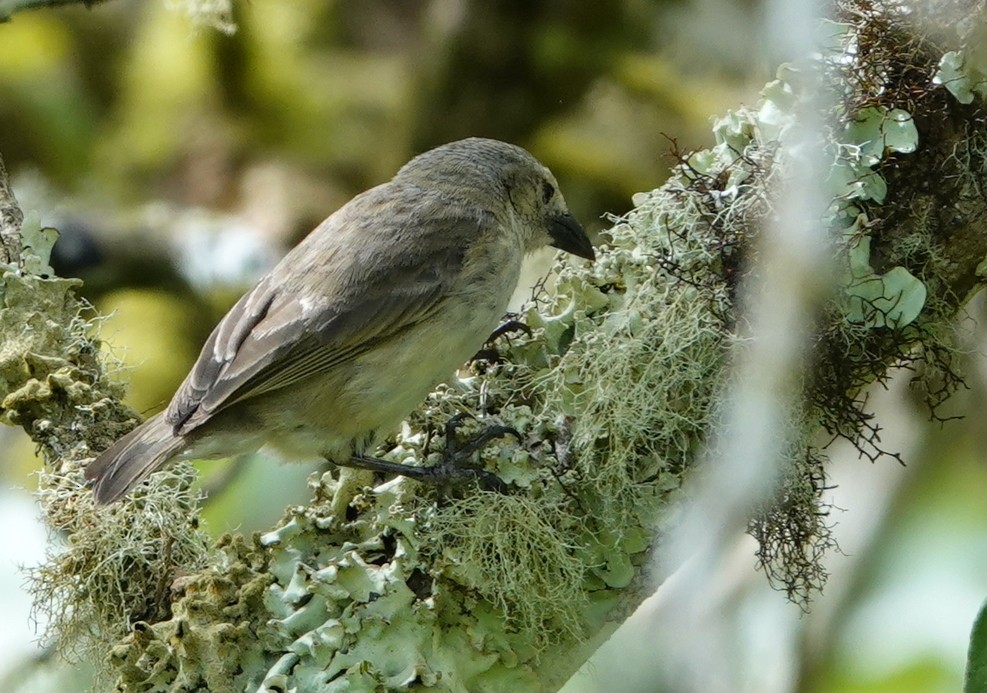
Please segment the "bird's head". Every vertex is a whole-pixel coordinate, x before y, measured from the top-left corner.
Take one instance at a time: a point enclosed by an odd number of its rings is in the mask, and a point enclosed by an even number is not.
[[[590,260],[595,260],[595,251],[585,231],[568,210],[567,204],[551,171],[523,148],[497,140],[482,138],[469,138],[440,146],[415,158],[399,171],[396,177],[461,191],[465,188],[475,193],[476,201],[493,208],[493,201],[506,200],[515,218],[519,219],[524,251],[529,252],[548,245]]]
[[[584,229],[570,212],[553,174],[529,155],[532,165],[518,167],[508,182],[508,194],[512,204],[519,215],[527,220],[531,234],[526,240],[526,250],[530,251],[548,245],[591,261],[595,260],[595,251]]]

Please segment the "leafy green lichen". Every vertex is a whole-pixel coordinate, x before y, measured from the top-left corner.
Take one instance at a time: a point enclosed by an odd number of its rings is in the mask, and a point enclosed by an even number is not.
[[[977,96],[981,99],[987,98],[987,67],[984,63],[981,56],[982,50],[972,47],[965,51],[950,51],[944,54],[940,60],[937,72],[933,78],[934,83],[942,85],[962,104],[971,104]]]

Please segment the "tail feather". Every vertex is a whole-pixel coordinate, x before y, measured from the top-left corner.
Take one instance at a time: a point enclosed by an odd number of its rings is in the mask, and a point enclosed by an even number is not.
[[[185,445],[183,438],[174,435],[172,427],[165,422],[162,414],[158,414],[119,439],[89,464],[85,471],[86,478],[94,483],[95,501],[100,504],[109,504],[121,498],[153,472],[165,466]]]

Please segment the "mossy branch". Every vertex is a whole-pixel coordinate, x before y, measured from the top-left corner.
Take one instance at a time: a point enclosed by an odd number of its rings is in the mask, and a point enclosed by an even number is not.
[[[73,544],[37,573],[39,605],[58,614],[51,637],[76,643],[84,628],[121,690],[314,691],[432,688],[449,691],[555,690],[658,583],[652,570],[662,537],[675,526],[684,476],[695,466],[718,419],[738,342],[737,290],[759,266],[761,228],[774,219],[780,185],[793,163],[790,132],[809,113],[826,124],[817,144],[833,164],[826,182],[833,201],[824,213],[837,270],[834,290],[819,301],[808,371],[795,377],[801,402],[783,444],[786,466],[749,521],[768,575],[803,604],[825,579],[818,557],[831,544],[820,497],[825,485],[825,458],[812,441],[820,429],[850,439],[864,454],[879,455],[877,433],[860,393],[898,364],[918,364],[932,410],[959,382],[952,368],[951,321],[979,282],[987,247],[987,143],[981,97],[965,100],[980,82],[976,65],[963,61],[964,42],[980,23],[952,19],[984,16],[983,2],[950,0],[908,9],[896,1],[847,0],[840,7],[834,52],[814,65],[827,89],[821,102],[789,68],[767,87],[759,110],[731,113],[716,124],[717,146],[682,156],[669,183],[637,198],[635,211],[615,222],[594,266],[556,266],[554,294],[539,293],[522,315],[533,334],[501,345],[499,362],[474,364],[471,376],[436,392],[413,414],[386,454],[406,464],[429,464],[441,451],[443,422],[463,410],[477,415],[460,433],[493,421],[522,430],[526,440],[485,449],[480,460],[514,487],[508,495],[473,491],[447,498],[412,482],[345,473],[312,480],[312,502],[289,510],[276,528],[251,540],[227,537],[208,554],[200,538],[184,472],[158,477],[125,505],[97,511],[79,485],[79,464],[128,424],[129,416],[106,384],[68,286],[57,300],[31,304],[45,293],[16,289],[25,278],[12,270],[5,273],[4,337],[34,315],[47,316],[48,342],[17,345],[3,413],[38,439],[54,472],[44,475],[42,495],[53,525],[71,535]]]

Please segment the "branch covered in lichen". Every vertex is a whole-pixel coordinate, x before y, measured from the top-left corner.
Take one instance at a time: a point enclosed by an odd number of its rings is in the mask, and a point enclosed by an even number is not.
[[[983,17],[983,2],[942,1],[929,14],[895,1],[846,0],[833,27],[833,44],[815,66],[828,93],[809,93],[797,69],[783,69],[757,108],[726,115],[715,127],[716,147],[684,155],[667,185],[636,197],[634,211],[615,222],[595,265],[555,267],[553,293],[538,292],[521,316],[532,332],[499,345],[499,359],[474,363],[468,375],[430,395],[385,452],[405,464],[431,464],[442,453],[445,420],[463,411],[476,415],[457,431],[465,437],[489,422],[513,426],[525,437],[482,450],[478,461],[510,484],[509,494],[468,490],[451,496],[409,481],[348,472],[315,478],[311,503],[289,509],[280,525],[250,542],[231,538],[221,542],[208,567],[181,575],[147,566],[122,578],[118,567],[77,560],[76,550],[122,559],[143,553],[147,526],[131,526],[175,509],[194,518],[187,497],[167,490],[185,477],[160,479],[121,509],[95,514],[77,488],[77,469],[70,464],[56,495],[85,509],[61,523],[74,541],[48,576],[47,604],[89,599],[104,623],[109,613],[137,622],[108,658],[123,690],[399,690],[423,686],[452,691],[554,689],[654,586],[648,567],[677,518],[683,479],[695,466],[721,414],[731,363],[743,346],[736,290],[759,267],[760,229],[774,219],[782,182],[798,154],[789,133],[807,115],[827,124],[814,144],[833,163],[825,185],[832,201],[822,213],[837,269],[833,289],[814,316],[809,371],[795,375],[800,399],[782,445],[785,463],[766,500],[751,510],[750,526],[769,576],[803,604],[825,579],[819,557],[831,544],[821,495],[826,485],[825,456],[816,444],[821,432],[850,439],[866,456],[880,455],[879,431],[866,409],[865,388],[899,365],[912,367],[925,386],[931,410],[960,383],[952,368],[951,320],[978,283],[987,251],[984,109],[942,86],[960,81],[964,41],[975,24],[951,21],[955,17]],[[71,372],[34,386],[41,399],[86,400]],[[50,449],[75,461],[106,440],[78,447],[50,444]],[[194,527],[171,526],[171,545],[194,546]],[[139,610],[120,611],[136,591],[149,596]],[[27,389],[16,411],[30,411],[37,394]],[[64,587],[75,580],[100,587],[97,592]],[[49,428],[24,420],[42,441]],[[110,429],[98,420],[89,424],[108,440]],[[51,438],[72,441],[73,432],[58,428]],[[87,403],[71,411],[98,411]]]
[[[0,219],[5,247],[15,249],[10,263],[0,264],[0,421],[21,427],[34,439],[44,463],[39,498],[44,518],[53,533],[48,562],[31,573],[37,610],[50,619],[49,640],[63,653],[98,658],[130,630],[131,624],[142,619],[159,620],[170,615],[170,585],[176,574],[203,567],[207,551],[205,536],[194,528],[197,516],[187,468],[163,477],[137,499],[138,514],[119,508],[97,510],[82,483],[82,463],[136,423],[137,415],[120,402],[121,388],[109,382],[87,306],[73,294],[80,281],[54,277],[47,259],[58,232],[40,226],[33,215],[22,215],[0,164]],[[70,547],[64,551],[60,537],[69,537]]]

